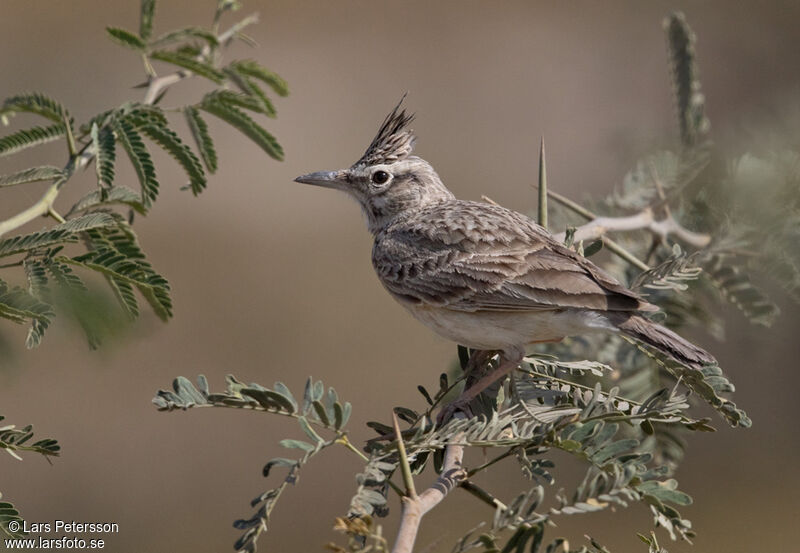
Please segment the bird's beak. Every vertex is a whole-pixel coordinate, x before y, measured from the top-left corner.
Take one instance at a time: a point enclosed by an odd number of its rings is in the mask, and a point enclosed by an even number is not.
[[[300,176],[294,179],[296,182],[337,189],[341,189],[346,182],[345,173],[344,171],[321,171]]]

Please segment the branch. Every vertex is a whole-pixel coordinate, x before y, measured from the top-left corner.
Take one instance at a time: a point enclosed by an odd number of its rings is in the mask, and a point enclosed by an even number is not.
[[[697,248],[703,248],[710,243],[711,237],[707,235],[693,232],[683,227],[670,215],[661,220],[656,220],[652,209],[648,207],[635,215],[624,217],[612,217],[594,216],[590,222],[577,228],[574,237],[575,242],[583,240],[591,240],[599,238],[610,232],[639,230],[646,229],[664,240],[671,234],[681,241]],[[565,233],[555,235],[556,239],[564,241]]]
[[[53,215],[57,220],[59,217],[53,207],[53,203],[58,195],[63,184],[79,169],[86,167],[94,155],[86,146],[81,151],[71,156],[63,171],[64,175],[56,180],[47,190],[40,200],[27,209],[16,215],[6,220],[0,222],[0,237],[8,232],[16,229],[41,216]]]
[[[467,480],[467,473],[462,465],[464,446],[460,445],[448,445],[445,449],[442,471],[432,486],[418,495],[411,493],[401,498],[402,504],[402,509],[400,525],[392,553],[412,553],[415,540],[418,533],[422,517],[441,502],[452,490]],[[452,438],[456,442],[460,441],[463,435],[458,435]],[[454,416],[464,418],[463,414],[458,413]]]
[[[579,227],[575,233],[574,240],[576,241],[602,237],[604,245],[612,252],[645,272],[651,268],[648,264],[638,258],[622,246],[605,235],[606,232],[618,230],[630,230],[646,228],[658,236],[663,238],[672,233],[687,243],[699,248],[705,247],[712,239],[707,235],[695,233],[681,226],[669,213],[666,219],[659,221],[655,221],[651,207],[647,208],[639,214],[633,216],[616,218],[606,217],[601,217],[577,203],[551,190],[547,190],[547,195],[562,205],[590,221],[587,225]],[[564,241],[566,232],[553,235],[557,240]]]
[[[48,214],[53,203],[58,194],[61,182],[57,181],[50,186],[40,200],[32,206],[18,214],[4,221],[0,222],[0,236],[25,224],[40,216]]]
[[[402,510],[400,526],[392,553],[411,553],[418,532],[422,517],[442,501],[450,491],[461,484],[466,478],[466,473],[462,466],[463,446],[450,445],[446,447],[442,472],[433,485],[415,498],[406,496],[402,498]]]

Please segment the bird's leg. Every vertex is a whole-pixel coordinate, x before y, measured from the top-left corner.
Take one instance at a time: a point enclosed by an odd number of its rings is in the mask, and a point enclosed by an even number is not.
[[[464,411],[469,417],[468,407],[469,403],[483,391],[518,367],[524,356],[524,350],[516,348],[500,352],[500,363],[497,367],[473,381],[469,377],[466,386],[458,398],[444,407],[440,412],[436,422],[440,425],[448,421],[456,411]],[[474,366],[470,358],[471,375],[475,373],[494,356],[495,351],[480,351],[472,354],[476,361]]]
[[[464,370],[466,374],[465,385],[465,389],[470,387],[483,376],[492,370],[490,363],[493,357],[499,353],[495,350],[473,350],[473,351]]]

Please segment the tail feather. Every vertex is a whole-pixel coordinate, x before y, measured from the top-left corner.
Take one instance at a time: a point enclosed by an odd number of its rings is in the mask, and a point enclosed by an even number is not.
[[[638,315],[633,315],[618,323],[617,326],[622,333],[654,349],[681,364],[690,368],[699,369],[708,364],[717,364],[716,359],[709,353],[691,343],[667,328]]]

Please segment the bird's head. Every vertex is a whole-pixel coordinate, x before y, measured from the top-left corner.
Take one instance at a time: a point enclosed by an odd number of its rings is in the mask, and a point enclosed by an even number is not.
[[[294,181],[346,191],[359,202],[366,216],[370,231],[376,233],[399,215],[442,201],[453,198],[429,163],[419,157],[411,155],[415,140],[413,132],[407,128],[413,117],[400,108],[402,100],[386,118],[363,156],[348,169],[316,172],[298,177]]]

